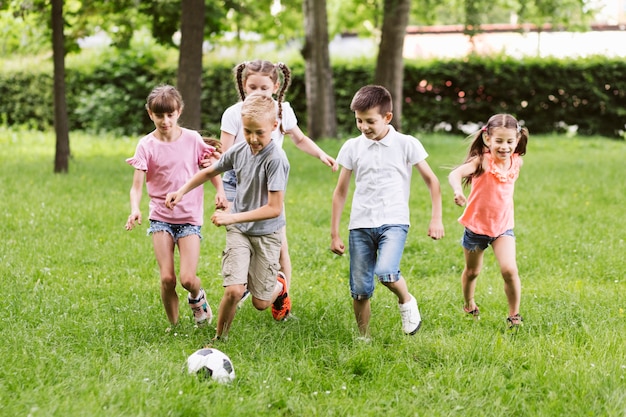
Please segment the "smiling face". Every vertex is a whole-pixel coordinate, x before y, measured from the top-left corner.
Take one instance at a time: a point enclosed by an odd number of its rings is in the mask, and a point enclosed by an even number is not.
[[[385,137],[389,130],[389,123],[392,118],[392,113],[388,112],[384,115],[381,114],[378,106],[364,111],[355,110],[355,116],[357,128],[360,130],[367,139],[378,141]]]
[[[505,161],[509,159],[514,152],[518,143],[519,138],[518,137],[517,130],[512,128],[498,127],[494,127],[489,130],[489,134],[485,133],[483,139],[484,143],[488,147],[490,152],[495,159],[501,161]]]

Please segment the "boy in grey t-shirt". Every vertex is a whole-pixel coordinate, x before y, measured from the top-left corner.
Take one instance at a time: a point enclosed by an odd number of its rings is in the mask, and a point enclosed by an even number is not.
[[[237,175],[238,185],[235,199],[229,211],[216,211],[210,219],[217,226],[227,226],[226,245],[222,261],[224,293],[219,308],[216,339],[225,338],[236,313],[238,303],[247,289],[251,293],[253,306],[259,310],[264,310],[271,306],[274,319],[283,320],[290,314],[291,304],[284,278],[280,272],[279,259],[281,243],[281,229],[285,224],[284,209],[284,198],[289,172],[289,164],[284,151],[272,142],[271,133],[277,126],[276,107],[271,97],[253,94],[246,98],[242,107],[243,130],[246,141],[232,147],[213,165],[200,171],[178,190],[166,196],[166,206],[173,208],[187,192],[223,172],[233,169]]]

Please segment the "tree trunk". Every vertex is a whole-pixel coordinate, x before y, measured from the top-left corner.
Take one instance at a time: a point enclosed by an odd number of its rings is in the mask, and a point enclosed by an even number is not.
[[[64,61],[65,53],[64,39],[63,0],[52,0],[52,17],[51,15],[54,74],[54,123],[56,138],[56,146],[54,168],[54,173],[67,173],[69,169],[69,160],[70,152],[68,118],[65,91],[65,65]]]
[[[375,76],[375,83],[386,87],[391,93],[393,100],[393,107],[394,117],[392,120],[392,124],[397,130],[401,130],[401,122],[403,98],[403,77],[404,73],[403,56],[403,51],[404,41],[410,10],[411,0],[384,0],[384,14],[381,38],[377,61]]]
[[[202,82],[202,57],[204,36],[205,0],[183,0],[181,15],[181,39],[177,77],[177,87],[181,94],[185,105],[180,121],[183,126],[197,130],[201,130],[201,104]]]
[[[316,140],[325,137],[329,138],[336,137],[337,127],[337,121],[335,115],[335,100],[333,86],[332,72],[330,64],[326,0],[303,0],[305,35],[305,40],[302,54],[305,60],[305,78],[307,106],[307,134],[311,139]]]

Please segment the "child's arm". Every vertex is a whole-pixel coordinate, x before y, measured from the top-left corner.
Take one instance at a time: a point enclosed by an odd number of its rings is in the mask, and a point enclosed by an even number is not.
[[[203,169],[198,172],[182,186],[176,191],[167,194],[165,202],[166,207],[173,209],[186,193],[199,186],[216,176],[221,172],[215,170],[213,165]]]
[[[344,208],[349,188],[352,171],[345,168],[342,168],[340,172],[337,184],[333,194],[332,204],[331,225],[331,251],[338,255],[343,255],[345,251],[345,246],[340,236],[340,231],[339,233],[341,216]]]
[[[224,131],[220,131],[220,139],[221,147],[220,152],[223,153],[225,152],[233,146],[235,139],[235,135],[233,135]]]
[[[211,221],[217,226],[224,226],[236,223],[251,222],[269,219],[277,217],[280,215],[283,209],[284,191],[269,191],[267,204],[258,208],[246,212],[234,213],[219,210],[215,212],[211,218]]]
[[[466,204],[466,199],[463,190],[462,179],[468,177],[473,174],[477,170],[480,159],[478,158],[474,158],[468,162],[454,169],[448,176],[448,181],[453,190],[454,194],[454,199],[456,205],[463,206]]]
[[[285,133],[289,134],[297,148],[312,156],[321,160],[326,165],[332,168],[333,173],[338,169],[338,165],[334,158],[331,157],[327,154],[311,139],[305,135],[297,125],[295,127]]]
[[[145,178],[145,172],[141,170],[136,169],[133,176],[133,180],[130,192],[130,197],[131,213],[128,218],[125,226],[126,230],[132,230],[136,224],[141,225],[142,221],[140,206],[142,195],[143,186]]]
[[[421,175],[430,192],[431,198],[431,219],[428,230],[428,236],[436,240],[443,238],[445,234],[442,219],[442,202],[440,184],[438,179],[427,162],[424,160],[415,165],[415,166]]]
[[[224,209],[228,207],[228,201],[225,195],[222,179],[220,175],[212,176],[211,181],[216,190],[215,205],[216,209]]]

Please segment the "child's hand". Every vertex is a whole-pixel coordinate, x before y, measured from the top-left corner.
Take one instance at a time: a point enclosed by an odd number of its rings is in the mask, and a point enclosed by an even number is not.
[[[324,154],[321,155],[319,159],[326,165],[330,167],[331,167],[333,172],[337,171],[338,167],[338,164],[335,159],[324,153]]]
[[[129,215],[129,216],[126,223],[125,228],[129,231],[133,229],[136,223],[141,226],[142,221],[141,212],[134,212]]]
[[[455,193],[454,196],[454,200],[457,205],[462,207],[463,206],[466,204],[466,199],[463,193]]]
[[[218,161],[221,156],[220,152],[214,151],[211,153],[207,153],[202,157],[204,158],[200,161],[200,165],[203,169],[210,166],[214,163]]]
[[[215,197],[215,206],[216,210],[227,209],[229,208],[229,203],[224,193],[222,192],[218,192]]]
[[[180,202],[183,196],[183,194],[177,191],[176,192],[168,193],[165,200],[165,206],[170,209],[174,208],[178,202]]]
[[[212,215],[211,219],[212,223],[217,226],[224,226],[229,225],[235,223],[233,219],[233,215],[229,212],[222,210],[218,210]]]
[[[331,243],[330,250],[334,253],[341,256],[345,253],[345,246],[341,238],[339,237],[335,237],[337,238],[332,238]]]
[[[432,238],[434,240],[438,240],[444,237],[445,233],[444,231],[444,227],[442,221],[438,220],[440,221],[431,220],[428,231],[428,236]]]

